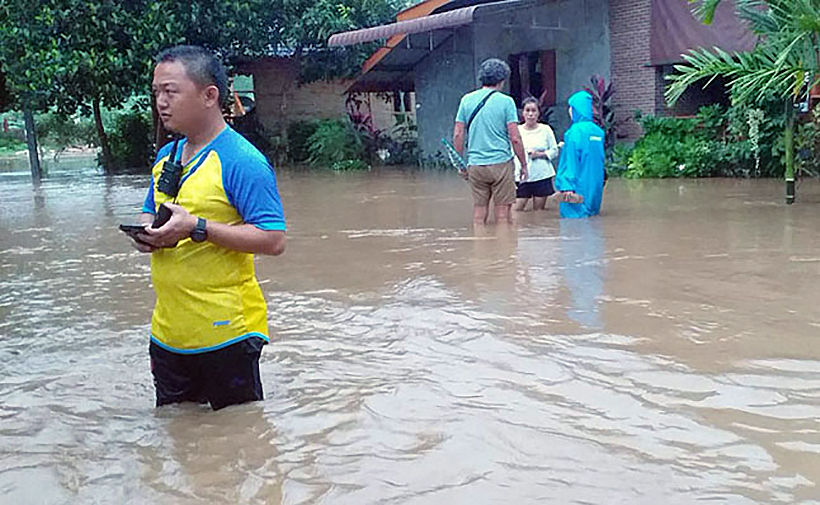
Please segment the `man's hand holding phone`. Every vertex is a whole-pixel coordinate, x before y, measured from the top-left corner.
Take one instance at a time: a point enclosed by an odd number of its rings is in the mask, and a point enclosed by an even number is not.
[[[131,238],[133,247],[139,251],[145,253],[150,253],[157,249],[143,240],[143,237],[146,237],[145,230],[148,226],[148,224],[121,224],[118,228]]]

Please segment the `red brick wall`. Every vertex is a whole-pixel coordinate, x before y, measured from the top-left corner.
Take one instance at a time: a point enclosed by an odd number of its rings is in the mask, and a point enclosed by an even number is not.
[[[646,114],[654,114],[663,108],[663,102],[658,100],[662,93],[658,88],[656,70],[652,67],[646,67],[650,60],[651,0],[610,0],[610,27],[611,75],[616,91],[614,98],[617,113],[619,118],[630,118],[629,122],[622,128],[621,134],[625,134],[632,139],[637,138],[641,132],[640,126],[631,120],[634,110],[639,109]]]

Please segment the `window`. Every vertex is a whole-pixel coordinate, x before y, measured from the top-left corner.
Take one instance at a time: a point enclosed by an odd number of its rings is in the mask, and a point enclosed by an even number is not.
[[[395,91],[393,94],[393,108],[395,113],[399,113],[406,112],[408,113],[413,111],[412,102],[412,96],[410,92]]]
[[[412,120],[415,117],[413,105],[413,94],[410,92],[395,91],[393,94],[393,111],[394,119],[396,124],[402,124],[408,119]]]

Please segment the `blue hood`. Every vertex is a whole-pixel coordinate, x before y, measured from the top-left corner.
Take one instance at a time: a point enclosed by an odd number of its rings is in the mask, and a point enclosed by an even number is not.
[[[569,98],[568,103],[572,111],[573,124],[582,121],[593,121],[593,97],[586,91],[578,91]]]

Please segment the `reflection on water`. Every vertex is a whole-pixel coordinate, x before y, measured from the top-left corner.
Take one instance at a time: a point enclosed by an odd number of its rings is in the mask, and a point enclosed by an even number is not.
[[[568,313],[568,317],[592,330],[601,330],[601,323],[598,311],[599,298],[603,295],[604,253],[604,242],[600,228],[600,219],[585,219],[581,220],[560,220],[561,258],[566,286],[571,292],[572,305]]]
[[[268,504],[611,503],[820,504],[820,383],[819,238],[816,232],[820,185],[805,183],[798,206],[780,205],[782,185],[769,181],[610,181],[603,217],[585,221],[560,221],[551,213],[527,213],[516,225],[472,229],[468,188],[449,174],[398,173],[342,174],[282,172],[280,183],[290,223],[289,249],[283,258],[258,258],[257,270],[269,302],[274,342],[264,350],[261,365],[267,400],[214,412],[189,405],[154,410],[147,349],[152,296],[147,258],[130,250],[115,224],[132,220],[144,194],[145,177],[99,177],[91,171],[53,176],[35,191],[23,172],[0,175],[0,435],[0,503]]]

